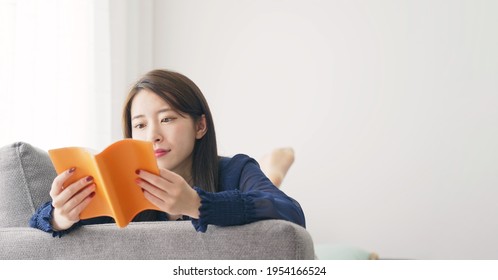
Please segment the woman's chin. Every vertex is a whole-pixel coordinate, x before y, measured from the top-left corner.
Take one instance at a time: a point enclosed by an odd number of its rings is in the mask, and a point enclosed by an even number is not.
[[[160,169],[165,169],[170,170],[172,169],[172,165],[167,162],[164,160],[160,158],[157,159],[157,164]]]

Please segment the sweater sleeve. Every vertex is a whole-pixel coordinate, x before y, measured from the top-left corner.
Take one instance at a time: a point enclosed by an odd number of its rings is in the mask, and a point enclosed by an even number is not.
[[[305,219],[304,214],[298,202],[288,196],[272,184],[270,180],[266,177],[255,160],[245,156],[248,160],[244,160],[241,169],[235,170],[228,170],[232,173],[227,175],[238,180],[228,180],[227,183],[237,185],[224,186],[225,190],[215,193],[207,192],[197,187],[194,187],[201,199],[201,206],[199,209],[200,214],[199,219],[193,219],[192,222],[197,231],[206,232],[208,224],[220,226],[240,225],[266,219],[281,219],[293,222],[305,227]],[[233,174],[233,172],[237,172],[241,174]]]
[[[53,237],[61,237],[66,234],[72,231],[81,225],[81,222],[76,223],[68,229],[60,231],[55,231],[52,227],[51,222],[53,210],[54,209],[50,201],[39,207],[35,213],[31,218],[29,222],[30,226],[52,234]]]

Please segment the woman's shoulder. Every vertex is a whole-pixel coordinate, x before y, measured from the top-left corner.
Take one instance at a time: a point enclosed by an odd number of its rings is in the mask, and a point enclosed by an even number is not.
[[[219,157],[219,180],[220,190],[227,190],[235,188],[238,188],[240,180],[243,179],[243,173],[249,176],[247,172],[251,173],[258,172],[259,168],[257,161],[247,155],[243,154],[238,154],[232,157]],[[243,172],[245,169],[245,173]]]
[[[220,170],[230,169],[237,168],[242,169],[246,164],[251,163],[256,163],[257,165],[257,161],[249,156],[245,154],[237,154],[232,157],[228,157],[222,156],[219,157],[219,166]]]

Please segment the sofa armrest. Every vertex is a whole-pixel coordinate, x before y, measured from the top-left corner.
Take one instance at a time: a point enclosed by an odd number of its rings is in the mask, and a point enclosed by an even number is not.
[[[314,259],[314,251],[311,237],[305,229],[298,225],[282,220],[265,220],[245,225],[226,227],[219,227],[210,225],[206,233],[196,232],[189,221],[167,222],[139,222],[131,223],[124,229],[117,228],[115,224],[105,224],[84,226],[71,233],[60,238],[54,238],[49,234],[36,229],[16,227],[0,228],[0,238],[2,245],[0,252],[0,259],[179,259]]]

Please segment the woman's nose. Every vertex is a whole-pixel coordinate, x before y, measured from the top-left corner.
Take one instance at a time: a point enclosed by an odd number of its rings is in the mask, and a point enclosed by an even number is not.
[[[149,137],[149,141],[156,143],[156,142],[160,142],[164,139],[163,138],[161,134],[157,128],[156,126],[152,126],[150,132]]]
[[[160,135],[155,135],[153,138],[153,142],[161,142],[162,138]]]

